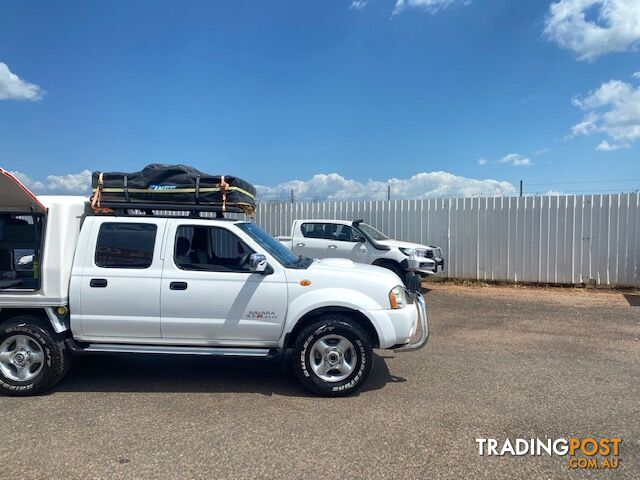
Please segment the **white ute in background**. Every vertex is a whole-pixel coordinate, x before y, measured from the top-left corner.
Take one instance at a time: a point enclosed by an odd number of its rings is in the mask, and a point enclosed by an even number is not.
[[[441,248],[400,241],[391,239],[373,227],[360,220],[355,221],[307,219],[309,220],[294,220],[290,237],[281,236],[276,238],[297,255],[313,258],[345,258],[356,262],[384,267],[394,272],[405,282],[407,273],[413,273],[423,277],[434,274],[445,269]]]
[[[84,197],[35,197],[10,173],[0,169],[0,392],[11,395],[32,395],[54,387],[68,371],[73,354],[116,353],[145,353],[266,357],[289,349],[295,374],[304,387],[320,395],[335,396],[353,393],[365,383],[374,361],[373,348],[413,351],[425,346],[429,334],[426,307],[421,292],[405,288],[394,273],[376,266],[357,264],[347,259],[312,260],[294,254],[257,225],[248,221],[152,215],[94,215]]]

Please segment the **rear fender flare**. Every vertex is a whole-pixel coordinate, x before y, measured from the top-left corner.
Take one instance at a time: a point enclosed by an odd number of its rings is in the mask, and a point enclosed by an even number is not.
[[[54,332],[59,334],[69,330],[69,321],[68,314],[64,316],[57,315],[56,309],[60,307],[47,306],[43,307],[36,307],[26,308],[22,307],[18,308],[8,307],[0,308],[0,322],[22,315],[36,315],[48,320]]]

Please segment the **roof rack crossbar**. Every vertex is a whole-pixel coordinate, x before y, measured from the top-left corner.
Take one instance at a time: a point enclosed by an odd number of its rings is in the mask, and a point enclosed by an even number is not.
[[[225,207],[221,205],[193,204],[150,203],[130,202],[131,203],[121,202],[108,202],[102,201],[100,205],[103,208],[108,208],[121,211],[132,210],[144,210],[167,211],[192,212],[230,213],[245,213],[241,207],[231,205],[227,203]]]

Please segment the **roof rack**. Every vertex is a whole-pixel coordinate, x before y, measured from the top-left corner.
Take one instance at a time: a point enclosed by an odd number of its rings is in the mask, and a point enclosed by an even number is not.
[[[95,212],[100,215],[141,216],[174,216],[154,213],[155,212],[183,212],[188,213],[192,216],[200,216],[199,213],[217,213],[216,218],[224,218],[224,213],[237,213],[246,214],[245,210],[239,206],[231,205],[228,203],[224,206],[220,204],[216,205],[206,204],[187,204],[183,203],[179,204],[165,203],[117,202],[101,201],[99,209]],[[132,210],[142,212],[142,214],[129,212]]]

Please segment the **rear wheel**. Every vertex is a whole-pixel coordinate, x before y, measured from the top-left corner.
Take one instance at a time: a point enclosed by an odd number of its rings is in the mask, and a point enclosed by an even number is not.
[[[70,362],[70,357],[62,341],[52,334],[39,318],[30,316],[19,316],[0,326],[0,392],[10,395],[19,396],[35,395],[53,387],[61,380],[68,369]]]
[[[294,344],[293,361],[294,370],[300,382],[308,389],[317,394],[327,396],[343,396],[353,393],[363,386],[371,370],[373,359],[373,350],[370,338],[364,330],[345,316],[339,315],[327,315],[324,319],[317,321],[303,330],[298,336]]]

